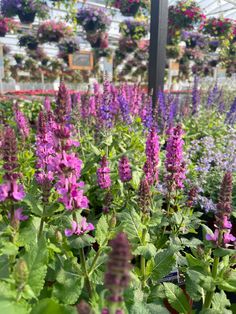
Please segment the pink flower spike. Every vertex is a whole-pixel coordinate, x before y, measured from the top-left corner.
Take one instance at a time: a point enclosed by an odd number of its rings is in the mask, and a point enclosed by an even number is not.
[[[71,224],[72,228],[73,229],[65,229],[65,235],[68,237],[72,236],[75,232],[77,228],[77,223],[74,221],[73,220]]]
[[[22,200],[25,196],[25,194],[23,186],[18,184],[15,182],[12,183],[13,187],[13,191],[12,193],[14,200],[18,201]]]

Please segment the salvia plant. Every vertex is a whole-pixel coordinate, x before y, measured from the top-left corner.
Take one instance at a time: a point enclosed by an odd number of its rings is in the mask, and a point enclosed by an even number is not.
[[[236,166],[235,149],[236,134],[234,117],[235,97],[222,90],[219,85],[211,86],[210,93],[201,89],[200,80],[196,77],[192,96],[178,97],[159,91],[157,108],[153,108],[150,98],[140,86],[124,84],[117,86],[106,80],[102,86],[95,84],[92,91],[72,93],[62,81],[56,97],[46,97],[44,101],[34,100],[30,103],[22,100],[13,103],[10,99],[0,104],[1,113],[0,136],[0,292],[0,310],[15,314],[68,313],[114,314],[137,313],[234,313],[236,288],[235,177]]]

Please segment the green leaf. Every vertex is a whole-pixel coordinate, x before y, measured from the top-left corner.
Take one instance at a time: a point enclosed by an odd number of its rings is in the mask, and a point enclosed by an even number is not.
[[[122,227],[123,226],[125,230],[124,231],[126,232],[129,239],[133,244],[137,244],[141,243],[142,231],[143,233],[144,226],[141,221],[141,219],[137,212],[133,209],[132,208],[131,212],[127,212],[125,211],[118,215],[119,218],[122,223]]]
[[[203,289],[200,284],[203,279],[204,275],[194,270],[188,270],[185,277],[186,290],[187,292],[194,301],[200,301],[202,297]]]
[[[236,250],[223,248],[218,248],[214,250],[214,256],[223,257],[229,255],[236,255]]]
[[[144,246],[138,246],[136,250],[132,253],[135,255],[139,255],[144,256],[146,260],[148,260],[155,256],[156,254],[156,247],[151,243],[149,243]]]
[[[167,249],[166,249],[158,253],[157,254],[155,258],[155,266],[152,273],[152,279],[156,281],[160,280],[161,279],[168,274],[169,274],[175,265],[175,258],[174,254],[175,250],[171,248]]]
[[[39,200],[33,195],[28,193],[25,198],[24,197],[23,203],[27,204],[30,208],[32,213],[33,213],[37,216],[41,217],[43,212],[43,207],[40,203],[39,205]]]
[[[220,293],[215,293],[212,300],[212,308],[215,309],[216,312],[223,313],[231,313],[231,311],[227,310],[228,306],[229,308],[231,304],[230,302],[227,298],[225,293],[223,292],[225,291],[220,291]]]
[[[191,308],[188,300],[186,296],[181,288],[171,283],[164,283],[165,293],[167,299],[171,306],[180,314],[187,314],[191,312]]]
[[[97,241],[100,246],[103,244],[107,237],[109,229],[109,226],[107,222],[107,217],[104,215],[102,215],[98,222],[96,226],[96,233],[95,231],[96,239]]]
[[[25,314],[29,313],[27,306],[24,305],[13,301],[14,300],[0,299],[0,313],[15,314]]]
[[[7,278],[9,276],[9,272],[8,257],[5,255],[1,255],[0,258],[0,279]]]
[[[37,297],[40,293],[44,285],[45,275],[46,277],[47,267],[48,253],[46,243],[44,239],[43,238],[39,241],[38,245],[37,243],[33,246],[32,246],[30,251],[25,254],[24,258],[27,264],[29,272],[28,279],[27,283],[31,288]]]
[[[89,246],[91,246],[92,243],[96,242],[96,239],[93,237],[87,234],[83,234],[85,235],[79,236],[74,239],[69,238],[70,247],[73,248],[78,249],[83,248]]]
[[[139,303],[135,303],[131,308],[129,312],[131,314],[157,314],[155,313],[162,314],[168,314],[169,312],[164,306],[157,304],[149,304]]]
[[[34,306],[31,312],[31,314],[76,314],[77,312],[75,308],[75,307],[66,306],[58,304],[55,300],[51,299],[42,299]]]
[[[52,296],[56,298],[62,303],[69,305],[75,304],[77,301],[81,293],[84,283],[83,277],[77,272],[73,268],[73,264],[72,266],[70,262],[67,262],[64,266],[64,268],[60,270],[56,279],[56,283],[53,288]]]

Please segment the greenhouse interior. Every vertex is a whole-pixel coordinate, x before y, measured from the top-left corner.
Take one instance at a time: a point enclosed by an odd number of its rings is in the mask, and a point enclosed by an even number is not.
[[[16,0],[0,0],[0,273],[0,313],[14,314],[236,314],[236,0]]]

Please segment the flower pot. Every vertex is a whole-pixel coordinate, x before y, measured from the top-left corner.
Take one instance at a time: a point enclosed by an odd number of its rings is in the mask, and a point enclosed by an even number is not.
[[[186,47],[189,48],[195,48],[197,44],[197,43],[196,39],[191,39],[188,41],[186,41]]]
[[[18,11],[18,16],[21,22],[21,23],[26,24],[30,24],[34,22],[36,14],[36,12],[28,13],[27,13],[20,11],[19,13]]]
[[[5,37],[6,33],[6,31],[2,30],[0,30],[0,37]]]
[[[90,21],[84,25],[84,28],[86,32],[90,32],[93,33],[97,31],[99,27],[98,23],[96,22],[98,21]]]
[[[140,7],[140,3],[132,3],[132,4],[120,8],[121,13],[125,16],[135,16],[137,13]]]
[[[38,46],[38,43],[36,42],[30,42],[32,43],[28,43],[27,46],[29,50],[36,50]]]

